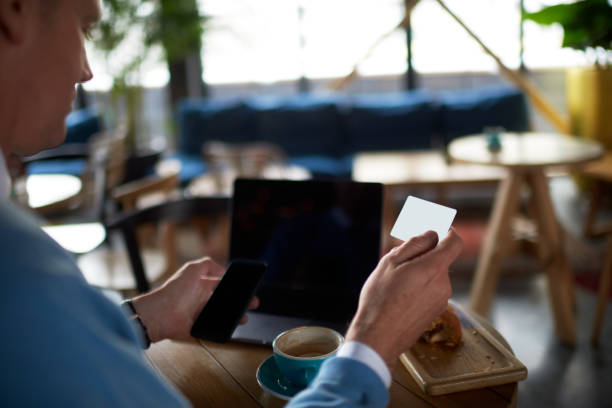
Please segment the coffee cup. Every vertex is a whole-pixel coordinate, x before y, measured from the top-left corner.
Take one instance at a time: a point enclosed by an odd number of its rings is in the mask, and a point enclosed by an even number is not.
[[[342,335],[329,328],[313,326],[303,326],[286,331],[278,335],[273,342],[273,350],[276,363],[283,376],[292,383],[301,387],[306,387],[314,378],[323,362],[336,354],[344,339]]]

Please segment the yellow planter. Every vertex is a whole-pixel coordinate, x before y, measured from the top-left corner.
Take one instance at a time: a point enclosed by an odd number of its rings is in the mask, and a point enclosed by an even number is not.
[[[612,68],[575,68],[567,70],[566,81],[566,89],[567,103],[570,119],[570,133],[598,141],[603,144],[606,150],[612,150]]]

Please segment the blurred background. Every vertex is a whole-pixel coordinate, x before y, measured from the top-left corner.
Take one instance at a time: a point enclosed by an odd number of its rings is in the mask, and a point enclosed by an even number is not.
[[[595,143],[601,154],[585,156],[586,167],[553,166],[545,168],[556,219],[576,289],[576,345],[570,348],[556,337],[544,268],[552,263],[529,204],[530,189],[520,191],[520,212],[503,238],[506,257],[488,317],[528,368],[530,376],[518,386],[520,407],[612,407],[612,326],[608,288],[612,264],[612,4],[605,0],[240,0],[102,0],[102,19],[86,46],[95,78],[79,87],[73,111],[67,119],[67,140],[62,146],[24,160],[24,168],[15,174],[14,197],[41,215],[45,229],[73,253],[90,283],[130,295],[158,284],[184,260],[208,254],[223,264],[228,261],[229,223],[228,214],[233,179],[238,176],[299,179],[313,178],[384,182],[386,186],[383,252],[396,244],[387,233],[408,193],[459,209],[454,225],[465,241],[465,252],[451,270],[455,300],[468,306],[470,288],[483,248],[498,184],[507,174],[498,167],[464,168],[451,162],[447,149],[456,140],[475,133],[490,143],[505,132],[531,132]],[[201,218],[190,224],[156,222],[135,232],[141,247],[146,247],[140,266],[134,260],[129,235],[135,224],[120,220],[127,212],[189,195],[210,198]]]
[[[98,30],[88,48],[95,79],[83,85],[88,97],[84,103],[98,107],[102,115],[108,115],[102,102],[111,90],[127,86],[144,88],[140,136],[142,145],[165,143],[174,147],[172,115],[180,98],[201,96],[218,99],[258,94],[285,95],[301,92],[328,92],[334,80],[345,77],[381,37],[386,36],[359,65],[357,78],[342,90],[346,92],[398,92],[408,89],[460,89],[504,82],[495,62],[435,0],[424,0],[415,5],[409,21],[400,28],[393,30],[404,18],[408,2],[400,0],[369,1],[365,0],[310,1],[184,0],[171,2],[126,0],[121,2],[103,1],[106,30]],[[592,53],[562,47],[563,30],[559,25],[545,26],[522,19],[521,10],[534,11],[559,2],[535,0],[447,0],[446,5],[469,26],[509,68],[522,70],[560,112],[566,112],[565,93],[565,68],[580,66],[591,66],[595,57]],[[531,117],[534,130],[547,130],[552,127],[535,111]]]

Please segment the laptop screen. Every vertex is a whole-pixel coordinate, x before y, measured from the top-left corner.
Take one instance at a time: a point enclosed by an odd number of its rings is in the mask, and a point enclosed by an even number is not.
[[[305,181],[237,179],[234,186],[230,248],[230,259],[242,258],[264,260],[269,266],[257,293],[261,303],[258,312],[336,322],[348,322],[356,311],[359,293],[365,280],[375,267],[379,259],[382,210],[382,185],[374,183],[311,180]]]

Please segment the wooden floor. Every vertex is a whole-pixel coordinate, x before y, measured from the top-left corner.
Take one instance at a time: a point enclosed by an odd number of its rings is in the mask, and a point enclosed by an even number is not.
[[[506,339],[513,349],[516,355],[528,368],[528,378],[519,385],[519,407],[525,408],[536,407],[573,407],[612,407],[612,302],[608,302],[606,318],[602,327],[599,348],[593,348],[590,343],[596,300],[594,293],[583,289],[577,288],[577,346],[573,349],[562,345],[557,339],[552,324],[544,274],[530,276],[502,277],[499,290],[489,317],[492,324]],[[462,276],[453,278],[454,298],[463,304],[467,301],[469,281]]]

